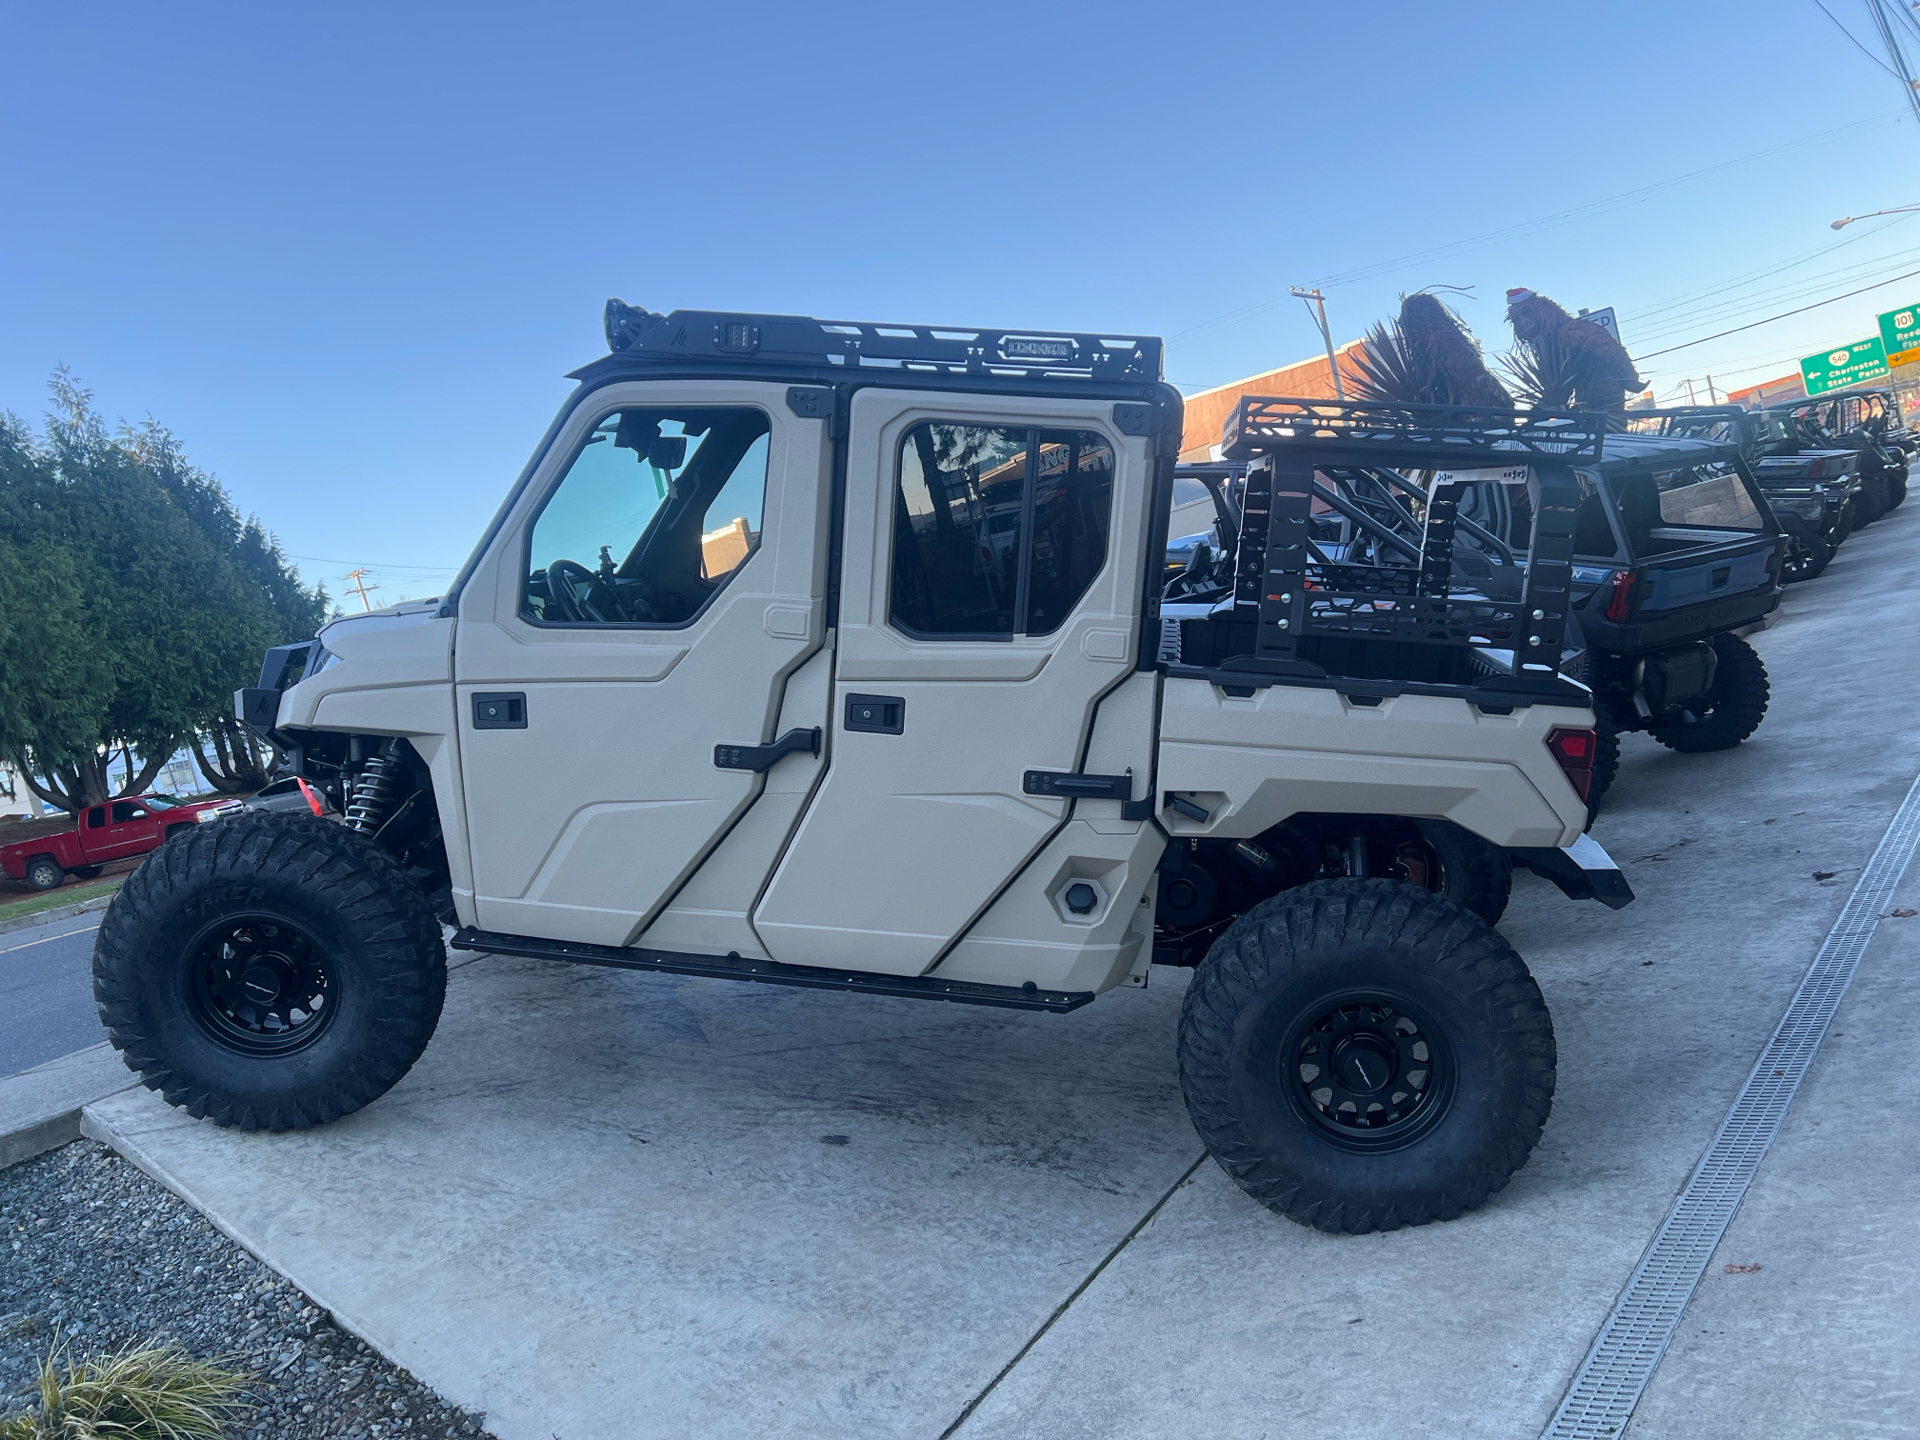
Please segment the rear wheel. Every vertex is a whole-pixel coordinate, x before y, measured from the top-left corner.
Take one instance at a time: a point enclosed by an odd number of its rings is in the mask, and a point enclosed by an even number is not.
[[[1198,969],[1183,1003],[1179,1044],[1181,1082],[1190,1114],[1211,1155],[1247,1193],[1278,1213],[1323,1230],[1360,1233],[1448,1219],[1483,1204],[1529,1156],[1552,1106],[1556,1058],[1551,1022],[1536,983],[1507,942],[1470,912],[1414,886],[1379,880],[1320,881],[1261,903],[1222,934]]]
[[[1882,516],[1888,507],[1887,483],[1882,475],[1864,476],[1855,498],[1854,528],[1859,529],[1871,524]]]
[[[58,887],[64,879],[64,872],[57,862],[46,856],[37,856],[27,862],[25,879],[33,890],[44,891]]]
[[[1679,715],[1662,719],[1649,730],[1655,739],[1677,752],[1696,753],[1728,749],[1746,739],[1761,723],[1771,694],[1764,663],[1748,643],[1738,636],[1723,634],[1713,638],[1717,661],[1714,683],[1704,710],[1683,710]]]
[[[1794,583],[1814,578],[1821,574],[1833,558],[1834,548],[1826,540],[1815,534],[1801,535],[1789,532],[1782,570],[1782,578],[1787,583]]]
[[[1602,800],[1617,776],[1621,752],[1619,732],[1606,706],[1597,700],[1594,706],[1596,746],[1587,799],[1587,829],[1591,827],[1599,812]]]
[[[377,1099],[403,1076],[423,1051],[437,1023],[445,990],[445,955],[438,926],[421,892],[382,847],[343,826],[296,814],[255,812],[197,828],[152,854],[117,893],[97,937],[94,958],[95,997],[112,1042],[148,1086],[188,1113],[241,1129],[295,1130],[335,1119]]]

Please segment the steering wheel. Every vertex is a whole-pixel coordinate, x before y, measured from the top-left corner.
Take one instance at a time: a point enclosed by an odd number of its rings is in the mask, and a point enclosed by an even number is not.
[[[616,607],[610,595],[601,595],[605,588],[596,572],[570,559],[555,559],[546,566],[548,599],[561,613],[561,618],[571,621],[607,623],[617,617],[601,613],[601,605],[610,610]],[[577,582],[584,592],[577,595],[573,587]]]
[[[547,566],[547,588],[549,600],[562,619],[576,623],[615,623],[631,621],[649,621],[655,619],[651,606],[635,592],[622,597],[599,573],[569,559],[556,559]]]

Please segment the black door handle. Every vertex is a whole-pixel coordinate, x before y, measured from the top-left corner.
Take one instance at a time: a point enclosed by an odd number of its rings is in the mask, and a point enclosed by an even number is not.
[[[847,694],[844,715],[844,725],[848,731],[899,735],[904,733],[904,697],[857,694]]]
[[[477,693],[472,696],[474,729],[527,728],[526,696],[524,692],[494,692],[490,693]]]
[[[803,751],[816,756],[819,752],[822,732],[818,726],[808,729],[792,729],[770,744],[746,746],[721,744],[715,746],[714,763],[717,768],[764,772],[787,754]]]

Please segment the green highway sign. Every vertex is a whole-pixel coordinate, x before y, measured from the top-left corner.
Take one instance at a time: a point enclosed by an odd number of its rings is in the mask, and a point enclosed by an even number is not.
[[[1877,317],[1881,344],[1888,364],[1895,367],[1920,361],[1920,305],[1908,305],[1883,313]]]
[[[1804,387],[1809,396],[1840,390],[1861,382],[1887,375],[1889,371],[1887,353],[1879,336],[1802,358],[1800,363]]]

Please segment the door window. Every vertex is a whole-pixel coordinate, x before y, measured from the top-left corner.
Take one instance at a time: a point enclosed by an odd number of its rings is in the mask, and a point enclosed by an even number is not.
[[[105,807],[97,806],[88,810],[87,821],[88,828],[103,828],[106,822]]]
[[[131,802],[122,801],[112,804],[113,823],[117,825],[128,823],[139,818],[146,818],[148,812],[142,807]]]
[[[652,407],[617,410],[600,420],[537,515],[529,539],[521,610],[526,619],[545,624],[679,626],[689,623],[754,554],[760,543],[770,427],[765,411],[748,407]]]
[[[912,427],[901,444],[894,501],[894,539],[890,585],[890,618],[895,627],[926,638],[973,639],[1049,634],[1058,629],[1105,564],[1115,458],[1110,443],[1096,432],[929,422]]]

